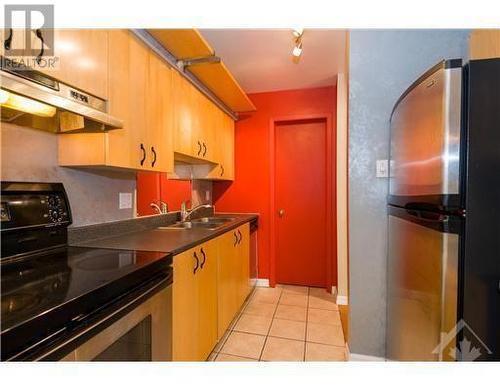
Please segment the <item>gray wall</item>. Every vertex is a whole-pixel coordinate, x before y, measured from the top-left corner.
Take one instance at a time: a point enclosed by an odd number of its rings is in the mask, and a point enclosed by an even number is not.
[[[350,35],[349,108],[349,276],[350,321],[349,346],[352,353],[385,357],[386,289],[386,258],[387,224],[386,211],[387,179],[375,178],[376,159],[388,159],[389,118],[393,105],[402,92],[423,72],[443,58],[467,57],[469,32],[464,30],[353,30]]]
[[[135,173],[92,170],[88,171],[59,167],[57,163],[58,150],[57,145],[57,138],[56,134],[1,123],[1,179],[16,181],[58,181],[64,184],[71,204],[73,219],[73,226],[79,226],[126,219],[133,217],[133,209],[118,209],[119,192],[128,192],[133,193],[136,185]]]

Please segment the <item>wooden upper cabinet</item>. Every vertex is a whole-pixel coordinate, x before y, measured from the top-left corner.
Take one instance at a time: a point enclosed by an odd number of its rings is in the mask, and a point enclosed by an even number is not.
[[[217,158],[217,144],[215,135],[216,131],[216,116],[219,109],[206,97],[199,92],[199,116],[200,120],[196,131],[197,139],[202,145],[201,157],[206,160],[215,162]]]
[[[176,72],[173,72],[172,80],[174,95],[174,152],[184,155],[189,156],[193,155],[193,147],[192,143],[195,126],[195,115],[196,103],[193,88],[190,86],[188,81]]]
[[[220,167],[219,179],[226,180],[234,180],[235,171],[234,152],[234,140],[235,136],[234,131],[234,122],[232,118],[221,112],[221,124],[219,131],[220,136],[219,139],[220,146],[219,153],[219,169]]]
[[[172,134],[173,134],[172,70],[129,30],[110,30],[107,36],[109,47],[107,64],[109,64],[108,95],[109,113],[123,120],[124,127],[100,135],[90,134],[65,134],[59,136],[59,164],[66,166],[105,166],[137,170],[168,172],[173,170]]]
[[[216,162],[217,158],[216,125],[217,112],[221,111],[202,93],[187,80],[177,72],[173,72],[173,95],[175,109],[174,116],[174,151],[176,154],[176,160],[189,163]]]
[[[106,156],[106,165],[135,169],[140,167],[141,152],[140,147],[142,134],[145,130],[145,125],[140,125],[138,118],[133,116],[133,112],[129,109],[135,102],[136,98],[132,96],[132,92],[144,90],[145,84],[144,77],[133,78],[133,67],[139,55],[139,42],[126,30],[109,30],[109,83],[108,98],[109,112],[123,121],[125,127],[108,132],[107,139],[108,150]],[[142,53],[142,65],[147,63],[146,53]],[[137,57],[134,61],[130,61],[131,53]],[[140,83],[144,83],[144,86],[136,87]]]
[[[148,80],[146,88],[146,134],[147,154],[148,158],[145,164],[147,168],[162,172],[169,172],[173,171],[174,160],[173,157],[173,115],[172,70],[159,57],[152,52],[149,52],[149,65]]]
[[[216,118],[215,138],[216,146],[216,157],[217,165],[210,167],[210,171],[208,173],[204,173],[199,169],[194,171],[199,174],[200,178],[216,180],[234,180],[235,169],[234,162],[234,123],[233,119],[221,111],[218,111]]]
[[[55,69],[44,69],[43,72],[67,84],[104,99],[108,98],[108,30],[88,29],[56,29],[54,32],[54,55],[59,58],[59,66]],[[35,46],[40,45],[39,40],[34,39]]]
[[[470,59],[500,58],[500,29],[477,29],[472,31],[470,38]]]

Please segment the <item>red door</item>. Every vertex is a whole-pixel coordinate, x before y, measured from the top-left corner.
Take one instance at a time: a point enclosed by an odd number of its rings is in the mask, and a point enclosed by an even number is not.
[[[275,128],[275,176],[276,262],[276,282],[281,283],[322,287],[326,287],[327,273],[327,251],[326,226],[327,194],[326,161],[327,145],[326,120],[304,120],[298,121],[277,122]]]

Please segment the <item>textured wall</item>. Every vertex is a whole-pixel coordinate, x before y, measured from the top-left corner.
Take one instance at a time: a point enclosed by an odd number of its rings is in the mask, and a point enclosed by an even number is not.
[[[387,180],[375,178],[375,163],[377,159],[387,159],[389,135],[389,118],[393,105],[400,95],[420,74],[443,58],[463,58],[467,55],[468,31],[462,30],[376,30],[366,31],[354,30],[350,36],[349,119],[349,206],[350,334],[349,346],[352,353],[380,356],[385,356],[387,226],[386,212]]]
[[[134,193],[135,187],[135,173],[113,171],[81,170],[59,167],[57,163],[57,138],[56,134],[1,123],[1,180],[19,181],[62,182],[66,188],[72,209],[73,219],[73,227],[125,219],[133,217],[133,209],[118,209],[119,192],[127,192]]]

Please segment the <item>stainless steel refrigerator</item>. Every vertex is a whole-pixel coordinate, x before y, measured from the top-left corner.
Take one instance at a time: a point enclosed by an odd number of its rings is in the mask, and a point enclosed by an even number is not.
[[[391,116],[390,164],[388,208],[388,262],[386,355],[389,360],[445,361],[452,360],[500,360],[500,59],[471,61],[463,67],[461,60],[445,60],[426,72],[407,89],[396,103]]]

